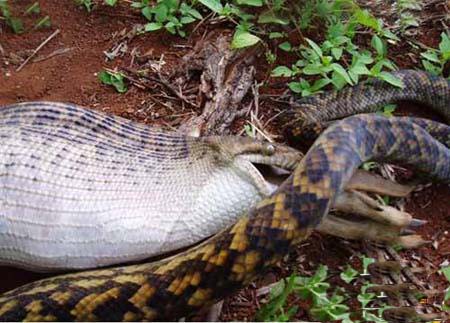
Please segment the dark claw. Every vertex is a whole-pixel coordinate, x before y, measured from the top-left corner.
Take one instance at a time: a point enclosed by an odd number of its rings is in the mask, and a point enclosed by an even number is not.
[[[403,229],[402,229],[400,233],[403,235],[408,235],[416,233],[415,230],[409,229],[410,228],[405,228]]]

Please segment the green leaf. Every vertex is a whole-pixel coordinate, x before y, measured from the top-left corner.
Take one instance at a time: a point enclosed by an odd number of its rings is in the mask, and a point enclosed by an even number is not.
[[[331,80],[327,78],[323,78],[315,81],[313,85],[311,87],[311,91],[314,93],[318,92],[320,90],[327,85],[331,83]]]
[[[284,34],[279,32],[273,32],[269,33],[269,39],[273,39],[280,38],[284,37]]]
[[[322,59],[321,59],[324,66],[329,66],[332,61],[333,61],[333,57],[331,56],[322,56]]]
[[[84,5],[84,6],[88,12],[91,12],[92,8],[93,5],[92,0],[75,0],[75,2],[79,5]]]
[[[369,303],[374,299],[376,295],[373,293],[359,293],[361,294],[357,295],[357,300],[361,303],[361,307],[366,308]]]
[[[376,314],[371,313],[367,313],[366,317],[365,315],[365,320],[366,322],[383,323],[388,323],[387,321],[380,317],[375,315]]]
[[[143,8],[142,8],[141,12],[142,14],[147,20],[152,21],[153,19],[153,11],[151,7],[147,6]]]
[[[300,94],[304,90],[300,82],[289,82],[288,85],[289,89],[295,93]],[[310,92],[309,94],[311,94]]]
[[[315,63],[313,64],[309,64],[304,67],[302,71],[303,71],[304,74],[309,75],[315,75],[320,74],[323,72],[322,69],[322,65]]]
[[[356,65],[351,67],[349,71],[357,75],[370,75],[370,72],[368,68],[363,64],[356,64]]]
[[[259,37],[252,34],[248,32],[235,32],[235,33],[232,40],[231,47],[236,49],[241,48],[248,47],[252,46],[256,44],[261,40]]]
[[[442,70],[441,69],[441,68],[433,64],[426,60],[422,60],[422,63],[426,71],[427,71],[435,75],[440,75]]]
[[[104,0],[105,3],[110,6],[115,6],[117,2],[117,0]]]
[[[420,54],[420,55],[430,61],[436,63],[440,64],[440,61],[436,51],[432,50],[432,51],[430,50],[428,51]]]
[[[199,20],[203,19],[202,14],[201,16],[200,12],[186,4],[185,2],[182,2],[180,6],[180,12],[184,15],[190,15],[198,20]]]
[[[261,7],[263,5],[263,1],[261,0],[236,0],[237,4],[242,5],[246,5],[250,6]]]
[[[404,86],[403,81],[390,73],[386,72],[380,72],[380,73],[377,77],[396,87],[403,88]]]
[[[271,76],[276,77],[290,77],[293,75],[293,71],[289,68],[285,66],[276,66],[278,67],[274,68],[271,74]]]
[[[143,2],[139,2],[133,1],[135,2],[132,2],[130,6],[133,8],[141,9],[147,5],[143,0]]]
[[[375,262],[375,260],[374,258],[370,258],[365,256],[362,257],[363,269],[363,273],[366,274],[367,274],[368,266],[373,263]],[[368,162],[364,164],[369,164],[371,165],[370,168],[366,169],[367,170],[371,170],[369,169],[376,165],[376,163],[374,162]]]
[[[377,166],[377,163],[375,162],[366,162],[362,164],[361,168],[367,171],[369,171],[373,169]],[[365,269],[364,273],[366,273],[367,269]]]
[[[162,23],[158,22],[151,22],[146,24],[144,30],[147,32],[155,31],[161,29],[163,27]]]
[[[395,34],[390,31],[386,29],[381,29],[381,33],[383,37],[388,39],[390,43],[395,43],[401,40],[395,35]]]
[[[6,20],[6,22],[12,29],[14,33],[18,34],[23,33],[25,29],[24,28],[22,21],[18,18],[12,17],[8,17]]]
[[[50,27],[51,25],[51,23],[50,16],[47,15],[41,19],[35,24],[34,29],[37,29],[46,27]]]
[[[333,72],[331,76],[331,80],[333,85],[336,90],[340,90],[345,87],[348,83],[343,76],[334,71]]]
[[[294,288],[295,279],[295,275],[291,275],[287,280],[285,279],[281,280],[271,289],[270,294],[270,298],[269,302],[261,307],[256,316],[257,320],[264,321],[288,321],[297,311],[298,307],[294,307],[290,309],[285,313],[284,309],[287,298],[290,295]]]
[[[392,117],[393,115],[393,113],[396,109],[396,105],[394,104],[386,104],[383,108],[382,114],[387,117]],[[389,204],[389,200],[385,201],[386,206],[387,205]],[[387,198],[389,197],[387,196],[386,196]]]
[[[284,51],[289,52],[293,49],[292,48],[291,44],[287,41],[285,42],[284,42],[278,45],[278,47]]]
[[[335,47],[331,49],[331,52],[333,56],[336,60],[339,60],[342,56],[343,52],[343,48],[339,47]]]
[[[223,8],[223,7],[220,1],[218,0],[199,0],[200,4],[201,3],[212,11],[219,14],[222,12]]]
[[[321,282],[325,280],[326,280],[328,273],[328,267],[324,265],[321,264],[316,271],[316,272],[311,279],[312,282]]]
[[[364,26],[368,27],[376,31],[380,31],[380,26],[378,21],[368,10],[364,9],[364,10],[359,9],[355,12],[354,17],[356,18],[357,22]]]
[[[449,283],[450,281],[450,266],[446,266],[448,267],[444,267],[440,270],[442,273],[446,278]]]
[[[313,41],[307,38],[305,38],[306,41],[309,45],[319,57],[322,57],[323,55],[322,51],[318,45]]]
[[[355,279],[358,275],[359,273],[349,265],[347,265],[347,267],[345,271],[341,272],[340,277],[341,279],[347,283],[349,283]]]
[[[153,9],[153,13],[155,14],[155,20],[158,22],[163,22],[167,20],[169,12],[169,9],[165,4],[161,3]]]
[[[442,34],[441,32],[441,41],[439,45],[439,49],[442,54],[444,61],[446,61],[450,59],[450,39],[449,35],[443,32]]]
[[[331,66],[334,72],[335,72],[341,76],[348,84],[353,85],[353,81],[350,78],[347,72],[341,65],[337,63],[332,63]]]
[[[185,17],[181,17],[180,22],[183,24],[188,24],[193,22],[197,20],[196,19],[190,16],[183,16]]]
[[[376,51],[379,57],[385,57],[387,53],[387,51],[386,47],[384,43],[379,36],[375,35],[372,36],[371,43],[372,46]]]
[[[372,55],[369,51],[364,51],[366,52],[359,53],[356,55],[357,61],[364,64],[364,65],[371,64],[374,62],[374,58],[373,60]]]
[[[32,5],[27,8],[24,14],[27,15],[33,13],[37,14],[40,13],[40,9],[39,2],[34,2]]]
[[[98,77],[102,83],[107,84],[105,85],[110,85],[114,86],[116,90],[120,93],[123,93],[127,91],[127,88],[124,81],[124,76],[120,73],[116,73],[105,71],[101,71],[98,75]]]
[[[164,26],[164,28],[172,34],[176,34],[176,24],[172,21],[167,22]]]
[[[277,16],[276,17],[272,11],[266,11],[259,15],[258,20],[257,22],[261,24],[274,24],[287,25],[289,24],[289,20],[287,19],[281,18]]]

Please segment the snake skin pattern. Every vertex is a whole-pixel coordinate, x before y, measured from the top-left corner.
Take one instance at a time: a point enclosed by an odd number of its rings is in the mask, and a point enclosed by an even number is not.
[[[316,142],[286,182],[270,197],[265,199],[235,224],[201,245],[174,257],[155,263],[84,272],[44,280],[24,286],[3,295],[0,299],[0,321],[97,320],[111,321],[122,320],[168,320],[184,316],[229,294],[247,284],[268,267],[279,261],[289,251],[290,247],[305,239],[327,213],[334,200],[359,165],[365,161],[379,159],[399,162],[410,166],[446,183],[450,183],[450,150],[435,139],[417,124],[404,120],[372,115],[361,115],[347,118],[331,126]]]
[[[412,100],[432,107],[434,111],[438,113],[448,122],[450,122],[449,95],[450,97],[450,81],[442,77],[433,75],[424,71],[408,70],[402,70],[390,73],[403,82],[403,88],[393,87],[378,79],[372,79],[368,81],[362,82],[353,87],[347,87],[339,91],[327,92],[303,98],[291,104],[290,107],[282,116],[288,127],[300,129],[307,125],[333,120],[360,113],[376,112],[379,108],[385,104],[403,100]]]
[[[0,258],[0,264],[17,266],[39,271],[92,268],[143,259],[194,244],[231,225],[240,214],[273,191],[252,163],[257,162],[293,169],[301,156],[298,152],[285,146],[239,137],[212,137],[196,138],[160,130],[114,116],[93,111],[69,104],[50,102],[31,102],[2,107],[0,111]]]
[[[170,320],[185,316],[230,294],[248,283],[284,257],[292,246],[306,239],[323,218],[359,165],[368,160],[378,160],[398,162],[407,165],[439,181],[450,184],[450,152],[449,148],[450,127],[433,121],[414,118],[387,118],[376,115],[363,115],[352,117],[336,122],[322,134],[292,174],[274,194],[262,201],[233,225],[202,244],[176,256],[157,262],[59,276],[29,284],[0,296],[0,321],[17,321],[21,320],[42,321],[101,320],[105,321],[132,320]],[[439,108],[444,116],[448,118],[449,82],[436,78],[437,88],[444,88],[440,96],[447,102]],[[416,73],[420,77],[410,84],[424,83],[416,91],[426,86],[435,89],[433,78],[423,73]],[[348,96],[348,109],[357,96]],[[431,103],[440,107],[440,99],[435,100]]]

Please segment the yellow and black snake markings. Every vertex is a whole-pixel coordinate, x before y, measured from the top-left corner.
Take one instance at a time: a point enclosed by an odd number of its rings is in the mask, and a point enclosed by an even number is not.
[[[334,124],[319,138],[288,180],[270,197],[264,200],[234,225],[202,244],[184,253],[156,263],[85,272],[48,279],[27,285],[5,294],[0,299],[0,321],[37,320],[41,321],[98,320],[108,321],[123,320],[153,320],[172,319],[186,315],[227,295],[242,287],[284,256],[292,245],[304,240],[327,213],[331,203],[360,164],[368,159],[380,159],[401,162],[444,182],[450,183],[450,149],[432,137],[449,136],[450,127],[430,121],[424,122],[431,131],[431,135],[420,126],[421,120],[414,122],[409,119],[389,118],[373,115],[351,117]]]
[[[0,296],[0,321],[38,320],[45,321],[100,320],[104,321],[167,320],[184,316],[212,303],[244,286],[267,268],[279,261],[288,251],[291,246],[307,238],[328,211],[335,198],[360,164],[368,160],[396,161],[408,165],[442,182],[450,183],[450,127],[433,121],[415,118],[386,118],[375,115],[364,115],[351,117],[335,123],[321,135],[287,181],[270,197],[262,201],[232,226],[202,244],[183,253],[159,262],[84,272],[51,278],[26,285]],[[406,83],[403,90],[391,88],[376,81],[355,87],[352,93],[344,91],[340,98],[337,94],[325,95],[306,99],[306,106],[316,106],[308,111],[313,113],[312,121],[304,120],[304,113],[296,108],[288,113],[293,121],[302,119],[306,125],[324,119],[332,119],[369,110],[370,106],[398,99],[413,99],[430,104],[450,122],[450,84],[446,79],[433,77],[423,72],[404,71],[396,73]]]

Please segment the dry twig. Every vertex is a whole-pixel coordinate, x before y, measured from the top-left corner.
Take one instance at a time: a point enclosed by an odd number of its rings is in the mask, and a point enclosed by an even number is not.
[[[60,33],[60,29],[58,29],[54,32],[37,47],[32,53],[16,70],[18,72],[29,62],[31,58],[32,58],[52,39],[57,35]]]

